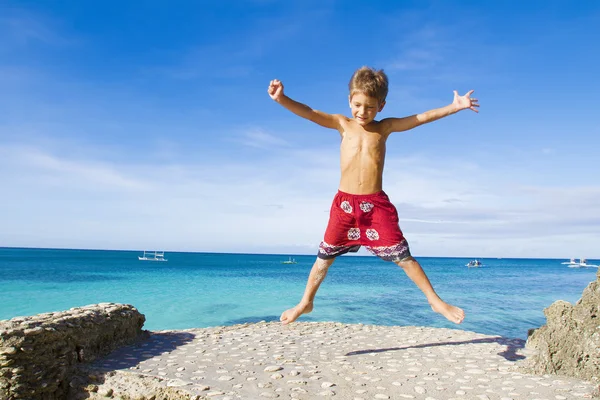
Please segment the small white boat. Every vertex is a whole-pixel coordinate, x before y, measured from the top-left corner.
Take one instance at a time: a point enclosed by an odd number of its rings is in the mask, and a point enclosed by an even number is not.
[[[579,263],[575,261],[577,260],[575,258],[571,258],[570,261],[561,263],[564,265],[575,266],[579,266]]]
[[[283,261],[280,263],[285,264],[296,264],[297,262],[294,258],[290,257],[289,258],[287,261]]]
[[[154,261],[165,262],[168,260],[164,258],[164,251],[144,251],[143,256],[138,256],[138,259],[144,261]]]
[[[594,267],[598,268],[599,267],[598,265],[590,264],[587,263],[587,259],[580,259],[579,266],[582,267]]]
[[[469,267],[470,268],[475,268],[483,266],[483,265],[480,261],[476,259],[476,260],[469,261],[465,266]]]

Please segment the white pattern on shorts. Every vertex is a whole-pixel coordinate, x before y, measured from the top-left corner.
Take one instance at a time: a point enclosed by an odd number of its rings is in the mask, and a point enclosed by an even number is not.
[[[349,229],[347,236],[349,240],[358,240],[360,237],[360,232],[359,228],[353,228]]]
[[[377,231],[374,229],[368,229],[367,228],[366,233],[367,238],[373,241],[373,240],[377,240],[379,239],[379,235]]]
[[[364,213],[371,211],[374,207],[375,206],[371,203],[363,201],[362,203],[361,201],[360,208]]]
[[[345,212],[348,213],[352,213],[352,207],[348,201],[344,201],[340,204],[340,208]]]

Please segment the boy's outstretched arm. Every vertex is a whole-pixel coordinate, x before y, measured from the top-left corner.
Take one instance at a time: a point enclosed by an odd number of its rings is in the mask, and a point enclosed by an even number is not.
[[[478,99],[470,97],[474,90],[471,90],[462,96],[458,95],[458,91],[454,91],[454,100],[452,104],[422,113],[403,118],[386,118],[380,122],[384,125],[384,129],[388,132],[396,132],[405,131],[426,123],[432,122],[465,109],[469,109],[475,112],[478,112],[477,108],[479,108]]]
[[[334,115],[315,110],[306,105],[293,100],[284,94],[284,88],[282,82],[278,80],[272,80],[267,91],[272,99],[297,115],[316,123],[324,127],[334,129],[340,130],[342,115]]]

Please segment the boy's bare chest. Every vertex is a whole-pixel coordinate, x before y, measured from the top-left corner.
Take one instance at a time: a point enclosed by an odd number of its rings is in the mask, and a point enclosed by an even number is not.
[[[347,152],[354,153],[371,152],[375,151],[376,152],[385,149],[385,139],[381,134],[373,132],[345,132],[342,136],[341,147],[342,151],[346,150]]]

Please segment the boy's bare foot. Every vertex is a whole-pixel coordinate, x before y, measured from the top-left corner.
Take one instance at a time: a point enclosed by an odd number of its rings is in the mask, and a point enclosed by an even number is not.
[[[441,314],[445,317],[450,321],[459,324],[463,321],[465,317],[465,313],[462,309],[452,305],[448,304],[441,300],[438,302],[431,302],[430,304],[433,311]]]
[[[305,305],[301,303],[294,307],[283,312],[279,320],[285,325],[295,321],[300,315],[310,313],[313,309],[313,304],[312,302]]]

